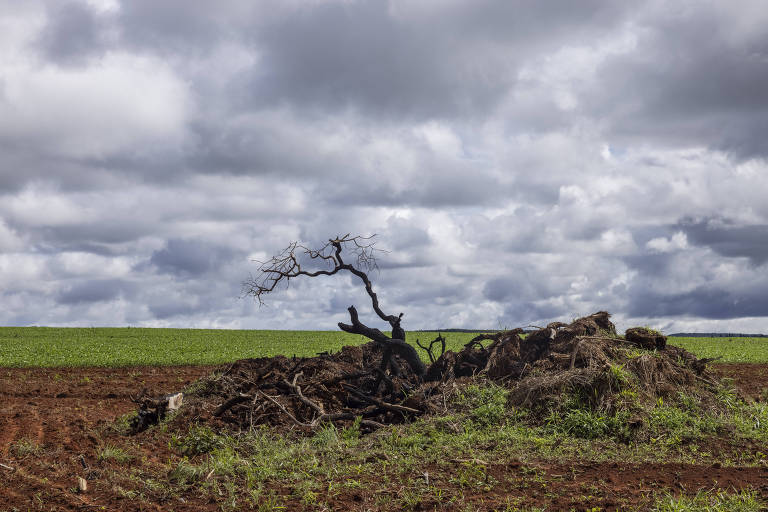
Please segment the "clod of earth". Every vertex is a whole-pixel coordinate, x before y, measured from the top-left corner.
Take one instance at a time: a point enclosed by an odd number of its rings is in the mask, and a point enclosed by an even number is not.
[[[651,350],[658,349],[664,349],[666,345],[666,337],[658,332],[648,328],[642,327],[629,328],[625,333],[625,339],[640,346],[640,347]]]
[[[633,379],[643,398],[649,401],[678,392],[715,395],[719,378],[707,369],[707,362],[680,348],[666,345],[666,337],[643,328],[628,330],[626,337],[618,336],[608,312],[598,312],[567,324],[555,322],[524,337],[522,328],[477,336],[459,352],[445,351],[437,358],[430,352],[432,363],[422,370],[386,344],[375,341],[359,346],[346,346],[338,353],[306,358],[289,358],[282,356],[237,361],[197,383],[172,422],[203,422],[224,428],[247,430],[259,424],[310,431],[326,423],[347,425],[359,417],[361,430],[370,431],[388,424],[408,422],[419,416],[441,411],[455,383],[480,376],[510,388],[509,399],[512,405],[534,408],[544,405],[566,391],[581,393],[592,401],[594,407],[610,409],[621,387],[620,379]],[[143,398],[138,401],[139,413],[134,424],[134,433],[143,430],[163,418],[168,408],[168,397],[159,399]]]

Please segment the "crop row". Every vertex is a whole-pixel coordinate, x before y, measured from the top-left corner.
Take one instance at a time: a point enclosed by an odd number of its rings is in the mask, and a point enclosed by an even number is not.
[[[0,366],[9,367],[172,365],[193,364],[220,364],[244,358],[267,357],[281,354],[288,356],[312,356],[325,351],[331,352],[339,350],[342,346],[363,343],[367,340],[359,336],[336,331],[232,330],[142,328],[58,328],[36,327],[0,327]],[[702,357],[721,357],[720,362],[768,362],[768,338],[670,338],[669,343],[683,347]],[[458,350],[476,334],[451,332],[444,335],[449,349]],[[425,341],[433,339],[438,333],[424,332],[409,333],[409,342],[418,339]]]

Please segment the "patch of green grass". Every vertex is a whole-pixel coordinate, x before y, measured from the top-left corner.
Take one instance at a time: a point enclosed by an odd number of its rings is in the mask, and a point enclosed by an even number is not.
[[[721,420],[716,416],[701,414],[682,409],[676,406],[660,403],[650,411],[648,435],[652,443],[660,443],[672,446],[677,446],[682,444],[701,440],[704,435],[710,435],[716,433],[721,424]]]
[[[109,432],[113,432],[120,435],[127,435],[131,432],[132,428],[131,426],[137,417],[137,411],[131,411],[118,417],[104,429]]]
[[[668,344],[678,346],[687,350],[702,358],[722,357],[717,362],[762,363],[768,362],[768,338],[696,338],[674,337],[667,340]]]
[[[756,512],[764,509],[764,504],[759,501],[755,492],[751,491],[741,491],[737,493],[730,493],[723,491],[701,491],[692,497],[681,495],[677,497],[671,495],[667,495],[657,500],[652,510],[658,512]]]
[[[170,444],[174,448],[182,455],[192,456],[211,452],[225,445],[223,438],[208,427],[203,425],[193,425],[184,436],[172,434]]]
[[[628,398],[619,402],[620,408],[609,411],[595,408],[587,397],[572,393],[563,393],[560,398],[551,405],[548,413],[543,421],[545,427],[551,432],[577,438],[590,440],[610,438],[620,440],[628,440],[630,436],[628,420],[636,404],[634,398],[629,398],[633,392],[627,389],[625,394]],[[620,373],[621,382],[626,382],[627,377]],[[616,366],[617,371],[623,372],[622,368]],[[610,378],[617,378],[612,373]]]
[[[168,478],[170,482],[183,486],[189,485],[201,480],[205,477],[205,472],[203,466],[192,464],[186,459],[182,459],[169,471]]]
[[[32,456],[37,456],[43,454],[43,447],[33,440],[26,438],[22,438],[13,443],[10,447],[9,451],[15,458],[24,458]]]
[[[493,383],[485,383],[481,384],[472,384],[461,389],[452,402],[461,409],[470,410],[470,416],[474,421],[487,426],[499,424],[504,417],[507,411],[506,406],[509,390]]]
[[[0,367],[105,366],[160,365],[204,365],[225,363],[244,358],[268,357],[276,355],[297,356],[312,356],[325,351],[336,352],[346,345],[357,345],[370,341],[361,336],[338,331],[236,330],[141,328],[59,328],[37,327],[0,327]],[[448,349],[458,350],[476,334],[470,333],[447,333],[446,337]],[[438,333],[414,332],[408,335],[409,342],[414,343],[416,339],[433,339]]]
[[[113,461],[122,464],[129,462],[133,459],[133,456],[121,448],[113,445],[107,444],[98,451],[98,461]]]

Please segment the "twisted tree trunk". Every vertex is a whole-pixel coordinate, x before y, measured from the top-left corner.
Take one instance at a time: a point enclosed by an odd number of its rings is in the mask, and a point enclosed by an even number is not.
[[[381,345],[385,350],[385,361],[393,354],[402,358],[416,375],[423,377],[426,372],[426,368],[415,349],[404,340],[405,334],[404,330],[399,327],[399,318],[398,323],[399,333],[402,338],[395,338],[395,330],[393,327],[393,338],[388,337],[378,329],[369,327],[359,321],[358,313],[353,305],[348,308],[352,324],[338,323],[339,328],[343,331],[364,336]],[[396,368],[390,361],[389,363],[391,368]]]

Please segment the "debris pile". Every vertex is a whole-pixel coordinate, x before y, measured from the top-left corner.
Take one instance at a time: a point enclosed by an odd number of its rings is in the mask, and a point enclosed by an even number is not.
[[[289,358],[282,356],[237,361],[196,385],[196,391],[189,393],[174,421],[204,421],[242,431],[262,425],[311,431],[325,423],[348,424],[358,418],[362,430],[371,431],[386,425],[410,421],[418,416],[438,412],[456,382],[479,376],[509,387],[511,405],[535,408],[552,400],[565,391],[583,392],[596,406],[610,411],[618,390],[630,380],[647,399],[654,400],[680,390],[702,393],[714,393],[719,379],[707,370],[707,362],[680,348],[667,345],[663,335],[645,328],[629,329],[624,337],[618,336],[607,312],[599,312],[569,323],[554,322],[525,336],[522,328],[477,336],[458,352],[445,351],[442,339],[443,353],[438,356],[429,351],[430,363],[421,375],[383,343],[374,341],[360,346],[347,346],[337,353],[307,358]],[[163,404],[147,399],[140,406],[141,418],[149,418]]]
[[[350,422],[360,417],[361,430],[373,430],[386,424],[401,423],[435,410],[430,398],[436,386],[424,382],[395,356],[397,374],[381,370],[385,351],[378,343],[371,342],[360,346],[346,346],[336,354],[324,354],[309,358],[289,358],[282,356],[237,361],[203,382],[198,391],[190,395],[182,413],[185,418],[192,416],[199,420],[226,424],[237,429],[245,429],[264,424],[273,426],[311,430],[327,422]]]

